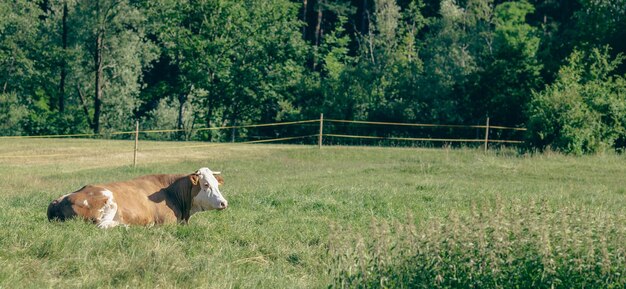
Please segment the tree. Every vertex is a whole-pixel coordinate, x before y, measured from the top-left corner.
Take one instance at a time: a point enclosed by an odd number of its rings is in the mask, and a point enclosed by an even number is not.
[[[39,25],[38,18],[42,13],[34,2],[26,1],[2,1],[0,4],[0,68],[0,93],[6,93],[12,91],[20,94],[29,91],[33,91],[37,81],[36,76],[37,72],[36,67],[36,53],[40,52],[39,48],[36,42]]]
[[[612,53],[616,54],[626,52],[626,44],[624,40],[626,37],[626,31],[623,29],[626,25],[626,0],[580,0],[581,7],[574,13],[573,18],[575,22],[571,29],[576,43],[589,49],[601,45],[608,45],[613,48]],[[621,68],[619,72],[625,72],[626,68]]]
[[[547,86],[545,90],[534,94],[531,104],[528,137],[530,146],[542,149],[548,148],[574,154],[579,154],[599,152],[615,147],[618,141],[624,141],[626,134],[626,80],[621,76],[613,76],[614,71],[622,62],[624,58],[621,54],[614,58],[610,58],[609,49],[606,47],[602,49],[595,48],[589,53],[585,53],[575,50],[568,59],[568,63],[562,67],[556,80],[553,84]]]
[[[470,94],[470,103],[466,105],[473,107],[472,119],[479,122],[487,115],[501,124],[517,126],[526,123],[526,114],[525,110],[529,102],[532,91],[538,89],[541,82],[540,73],[542,66],[536,59],[540,41],[537,29],[527,24],[525,20],[526,15],[532,13],[534,9],[532,5],[524,0],[499,4],[495,7],[493,19],[495,26],[493,33],[492,45],[488,47],[492,52],[491,58],[485,59],[480,71],[476,74],[479,79],[478,84]]]
[[[55,72],[57,52],[54,48],[54,36],[50,31],[50,17],[51,11],[42,2],[24,1],[5,1],[0,4],[0,68],[0,93],[6,93],[11,94],[1,98],[5,101],[10,99],[12,103],[6,107],[10,110],[14,108],[21,113],[13,114],[21,116],[19,121],[8,121],[13,128],[4,127],[9,131],[19,134],[59,133],[58,126],[65,126],[66,120],[56,113],[52,107],[56,105],[55,100],[58,93],[55,86]],[[12,111],[7,113],[12,116]]]
[[[198,117],[202,125],[209,127],[215,123],[222,124],[235,124],[251,120],[273,120],[280,109],[279,103],[284,100],[294,101],[294,93],[303,69],[304,59],[304,41],[299,37],[301,26],[297,19],[297,5],[285,0],[277,0],[263,3],[251,2],[242,3],[217,0],[195,2],[162,0],[151,3],[150,8],[155,25],[153,30],[156,35],[170,65],[175,71],[175,80],[167,85],[179,93],[177,97],[181,107],[185,104],[192,89],[201,89],[207,93],[195,98]],[[180,116],[178,123],[182,124]]]
[[[99,133],[103,127],[110,129],[119,129],[132,127],[132,120],[138,104],[136,98],[141,87],[142,77],[142,72],[157,56],[154,44],[145,37],[145,24],[146,18],[140,7],[128,0],[104,0],[102,1],[78,1],[75,6],[74,15],[70,15],[71,30],[75,36],[73,40],[76,46],[76,57],[72,62],[73,79],[77,85],[79,94],[90,89],[93,93],[93,131]]]
[[[429,122],[461,123],[471,121],[471,106],[467,107],[469,92],[474,89],[478,74],[492,56],[493,50],[493,0],[468,0],[463,8],[450,0],[443,0],[441,4],[439,18],[433,20],[427,28],[429,32],[424,40],[424,48],[420,55],[424,63],[424,76],[420,78],[418,87],[421,98],[421,102],[415,112],[421,120]]]
[[[422,46],[419,37],[428,20],[422,15],[421,11],[424,7],[423,1],[410,1],[405,10],[401,11],[389,1],[381,1],[376,8],[375,21],[372,25],[378,32],[378,36],[375,57],[377,62],[371,72],[376,74],[378,88],[372,90],[380,94],[372,100],[377,104],[372,106],[370,115],[371,119],[394,121],[417,121],[419,107],[423,100],[419,87],[419,80],[423,75],[423,63],[419,55]]]
[[[67,62],[64,56],[61,61],[61,67],[59,88],[58,105],[59,112],[63,113],[65,109],[66,90],[67,66]],[[68,11],[68,5],[67,0],[63,1],[62,15],[61,36],[62,50],[65,55],[68,49],[68,27],[67,23]]]
[[[316,105],[330,117],[353,119],[366,119],[371,118],[397,121],[406,116],[405,108],[413,99],[413,85],[417,76],[421,73],[421,62],[418,56],[419,47],[417,38],[426,21],[419,11],[423,6],[422,1],[412,1],[404,12],[394,1],[378,0],[373,3],[374,13],[369,16],[368,30],[361,34],[357,34],[355,38],[358,44],[358,50],[354,56],[350,49],[351,38],[346,28],[350,15],[337,14],[336,26],[327,32],[319,49],[320,58],[324,61],[320,63],[319,86],[324,104]],[[337,9],[329,11],[341,11]]]
[[[27,117],[28,112],[28,108],[23,104],[19,100],[15,93],[11,92],[12,93],[0,93],[0,135],[21,135],[22,131],[20,127],[20,123]]]

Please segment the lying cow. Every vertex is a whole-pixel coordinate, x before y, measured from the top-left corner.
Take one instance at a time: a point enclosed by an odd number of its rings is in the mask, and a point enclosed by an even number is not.
[[[86,186],[75,192],[65,195],[54,201],[49,205],[47,212],[49,220],[64,220],[77,216],[95,223],[101,228],[110,228],[119,225],[147,225],[167,223],[187,223],[191,215],[200,211],[226,209],[228,203],[219,190],[218,185],[224,184],[219,172],[213,172],[207,168],[201,168],[195,173],[188,175],[147,175],[128,181]]]

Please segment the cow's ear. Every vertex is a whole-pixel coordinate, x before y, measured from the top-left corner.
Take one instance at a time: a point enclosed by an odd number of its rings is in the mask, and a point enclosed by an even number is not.
[[[218,182],[219,185],[223,185],[224,184],[224,180],[222,176],[220,175],[214,175],[214,176]]]
[[[199,176],[196,174],[191,174],[190,176],[190,180],[193,186],[195,186],[199,184]]]

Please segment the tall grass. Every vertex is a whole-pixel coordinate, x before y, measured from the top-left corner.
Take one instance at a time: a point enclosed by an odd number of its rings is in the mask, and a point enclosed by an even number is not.
[[[468,214],[459,214],[453,210],[447,217],[434,218],[416,227],[410,215],[404,223],[374,220],[367,235],[345,237],[343,229],[335,228],[329,247],[329,257],[333,260],[330,273],[334,276],[333,287],[338,288],[624,288],[626,281],[626,213],[608,213],[596,208],[591,209],[575,205],[553,208],[544,201],[510,202],[498,199],[492,204],[474,204]]]

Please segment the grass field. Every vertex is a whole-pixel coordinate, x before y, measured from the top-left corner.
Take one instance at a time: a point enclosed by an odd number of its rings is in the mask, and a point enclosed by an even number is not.
[[[608,155],[573,157],[556,154],[520,155],[512,151],[487,152],[471,149],[435,149],[356,147],[325,147],[278,145],[226,145],[178,148],[199,143],[141,142],[137,169],[132,169],[132,141],[80,140],[0,139],[0,288],[31,287],[119,287],[298,288],[321,288],[360,285],[372,287],[388,284],[393,288],[404,282],[418,288],[441,287],[507,287],[506,275],[518,274],[520,287],[606,287],[623,288],[626,274],[626,156]],[[203,166],[222,171],[225,181],[222,192],[229,202],[229,209],[219,212],[205,212],[193,216],[189,225],[99,229],[80,220],[52,224],[46,220],[46,207],[52,199],[88,184],[122,180],[151,173],[190,173]]]

